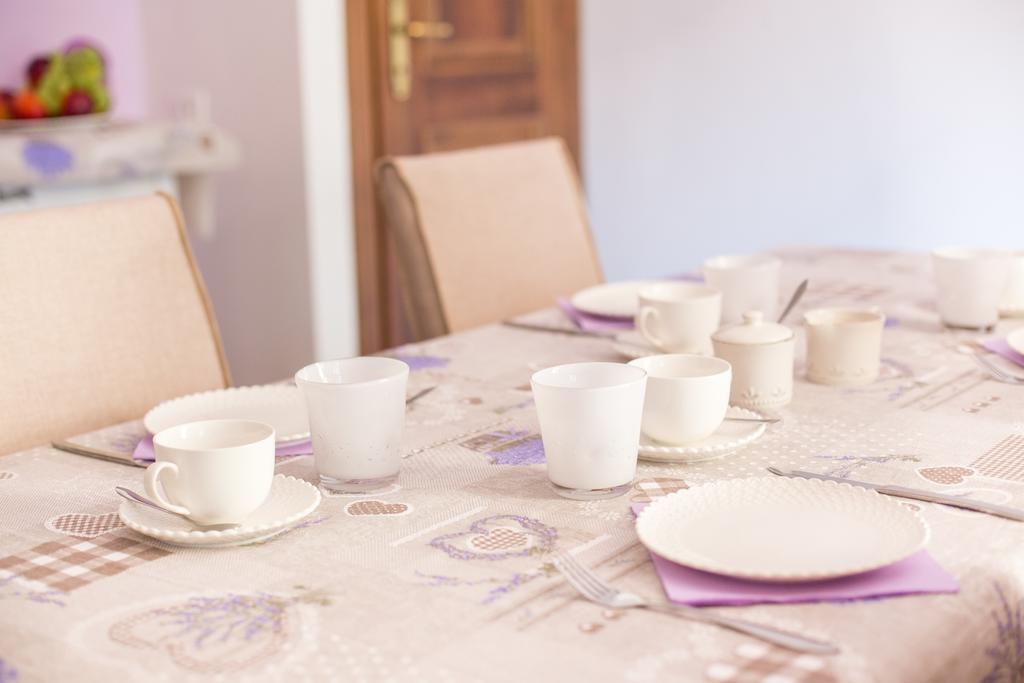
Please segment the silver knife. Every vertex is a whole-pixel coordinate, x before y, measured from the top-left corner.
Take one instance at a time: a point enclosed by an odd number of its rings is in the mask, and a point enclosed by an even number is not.
[[[874,490],[885,495],[941,504],[988,514],[1018,521],[1024,521],[1024,510],[1007,506],[924,490],[892,485],[876,484],[798,470],[785,470],[770,465],[767,471],[779,476],[807,478],[840,482]]]

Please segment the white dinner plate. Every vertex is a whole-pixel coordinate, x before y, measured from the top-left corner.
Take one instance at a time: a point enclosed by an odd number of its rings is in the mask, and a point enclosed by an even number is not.
[[[701,441],[684,446],[674,446],[655,441],[642,434],[639,449],[639,458],[648,461],[688,464],[702,462],[719,458],[742,449],[763,435],[767,427],[766,423],[758,422],[731,421],[725,420],[712,435]],[[728,409],[727,416],[737,417],[760,418],[760,413],[734,406]]]
[[[1024,328],[1020,328],[1012,332],[1007,336],[1006,340],[1009,346],[1015,351],[1021,354],[1024,354]]]
[[[222,530],[202,529],[185,519],[124,500],[119,508],[119,516],[126,526],[144,535],[172,545],[195,547],[228,547],[247,544],[266,539],[286,531],[314,511],[321,501],[321,494],[316,487],[303,480],[279,474],[274,477],[270,494],[265,502],[240,525]]]
[[[636,312],[638,294],[640,290],[659,281],[653,280],[638,280],[607,283],[590,287],[582,290],[573,295],[570,300],[575,308],[585,313],[593,315],[617,318],[633,318]]]
[[[214,419],[246,419],[265,423],[274,427],[278,446],[310,439],[310,433],[306,405],[298,387],[291,385],[266,385],[215,390],[193,394],[164,402],[149,411],[144,418],[144,426],[150,433],[155,434],[165,429],[189,422]]]
[[[685,489],[655,500],[640,514],[636,529],[641,542],[652,552],[681,565],[721,575],[762,581],[792,582],[830,579],[862,573],[889,565],[908,557],[928,544],[930,529],[917,512],[876,491],[832,481],[774,477],[718,481]]]

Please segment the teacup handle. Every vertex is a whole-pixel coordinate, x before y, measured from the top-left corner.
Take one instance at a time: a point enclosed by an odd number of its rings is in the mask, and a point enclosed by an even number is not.
[[[640,309],[637,322],[640,333],[656,347],[663,348],[664,344],[663,340],[653,332],[651,322],[659,318],[660,314],[656,308],[646,307]]]
[[[160,505],[170,511],[178,514],[186,516],[190,514],[189,510],[183,506],[177,505],[168,501],[162,485],[159,480],[161,473],[165,470],[170,470],[177,474],[179,469],[175,463],[167,461],[157,461],[147,467],[145,475],[144,486],[148,496],[153,499]]]

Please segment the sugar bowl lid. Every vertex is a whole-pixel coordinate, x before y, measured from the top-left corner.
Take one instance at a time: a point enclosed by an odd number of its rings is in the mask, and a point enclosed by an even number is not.
[[[748,311],[743,314],[743,322],[721,328],[712,335],[713,341],[735,344],[751,345],[762,344],[770,344],[785,341],[793,337],[793,332],[786,326],[765,320],[762,311]]]

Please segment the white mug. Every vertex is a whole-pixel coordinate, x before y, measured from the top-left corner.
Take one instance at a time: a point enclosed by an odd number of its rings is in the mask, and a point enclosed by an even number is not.
[[[531,381],[550,482],[557,493],[564,497],[580,500],[607,498],[623,494],[631,488],[636,471],[646,375],[642,369],[618,363],[588,362],[556,366],[536,372]]]
[[[717,289],[701,284],[681,282],[655,284],[644,288],[638,293],[638,307],[636,317],[636,327],[643,337],[660,350],[666,352],[711,353],[711,336],[720,324],[722,295]]]
[[[714,257],[706,261],[703,268],[706,283],[722,291],[722,323],[738,323],[746,311],[757,310],[762,312],[766,320],[775,320],[778,314],[781,261],[778,257],[766,254],[737,254]]]
[[[990,327],[998,321],[998,308],[1010,275],[1011,257],[1008,252],[988,249],[944,248],[933,252],[932,259],[938,292],[938,310],[943,323],[949,326],[977,329]]]
[[[405,416],[405,405],[409,366],[400,360],[386,357],[370,356],[314,363],[298,371],[294,377],[305,397],[308,409],[315,464],[322,486],[338,493],[361,493],[387,488],[397,479],[401,464],[400,448]]]
[[[169,510],[187,517],[200,525],[238,524],[263,504],[270,492],[274,475],[275,455],[275,433],[272,427],[263,423],[245,420],[225,419],[187,423],[160,431],[154,438],[156,461],[147,468],[145,475],[145,489],[150,498]]]
[[[879,377],[880,367],[882,334],[886,317],[876,308],[852,308],[836,307],[815,309],[805,313],[804,318],[807,329],[807,378],[815,383],[839,386],[851,386],[869,384]]]
[[[718,358],[684,354],[669,354],[644,357],[630,362],[632,366],[644,369],[648,376],[642,423],[642,432],[655,440],[666,444],[681,445],[696,443],[710,436],[721,424],[728,410],[732,375],[730,363]]]

